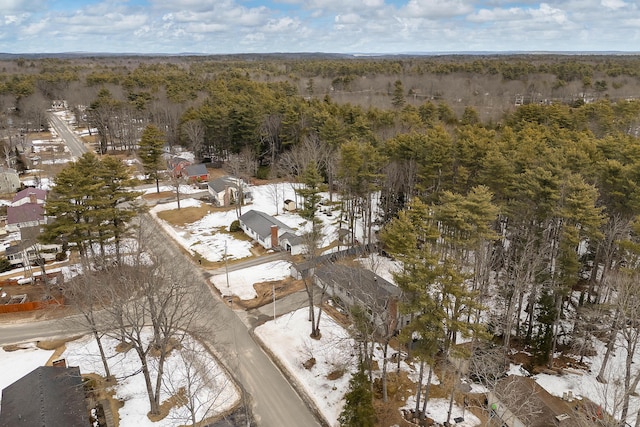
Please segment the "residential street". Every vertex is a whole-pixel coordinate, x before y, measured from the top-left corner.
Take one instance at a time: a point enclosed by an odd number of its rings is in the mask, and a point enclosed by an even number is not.
[[[245,392],[251,412],[258,426],[277,427],[320,426],[317,418],[292,387],[284,376],[250,335],[249,328],[230,307],[225,304],[211,289],[205,278],[212,272],[200,272],[201,282],[194,284],[199,290],[206,305],[207,318],[203,318],[203,325],[208,325],[207,333],[201,337],[217,355]],[[0,345],[62,337],[69,337],[83,333],[82,323],[68,319],[57,319],[35,322],[23,322],[12,324],[3,324],[0,336]],[[150,215],[146,214],[141,217],[144,225],[155,228],[154,240],[150,246],[157,249],[160,256],[181,260],[197,269],[190,259],[177,247],[175,242],[161,230]],[[68,145],[74,156],[80,156],[87,150],[82,143],[60,118],[51,114],[51,123],[61,137]],[[251,265],[262,263],[260,259],[247,263]],[[295,307],[300,304],[299,296],[293,303]],[[242,317],[246,320],[246,313],[238,312]],[[280,258],[281,254],[275,254],[274,258]],[[235,268],[241,268],[236,264]]]
[[[66,144],[74,158],[78,158],[88,151],[85,145],[80,139],[67,125],[58,115],[49,112],[48,116],[51,125],[58,135]]]
[[[199,275],[201,282],[194,285],[201,289],[203,296],[207,294],[211,296],[204,299],[206,303],[206,311],[210,317],[201,322],[209,328],[207,336],[201,336],[213,350],[247,394],[249,405],[258,426],[279,427],[320,426],[316,417],[278,369],[251,336],[248,328],[238,315],[246,318],[247,314],[243,312],[236,313],[212,292],[203,275]],[[74,336],[84,332],[78,319],[68,318],[35,322],[24,322],[3,325],[0,337],[0,345],[54,338]],[[153,238],[158,240],[149,246],[159,248],[158,253],[166,257],[182,259],[184,263],[192,264],[191,260],[173,244],[165,244],[170,238],[162,233],[156,233]],[[147,225],[155,227],[154,220],[147,214],[143,218]],[[291,300],[294,306],[301,303],[299,295]],[[272,306],[266,308],[272,310]]]

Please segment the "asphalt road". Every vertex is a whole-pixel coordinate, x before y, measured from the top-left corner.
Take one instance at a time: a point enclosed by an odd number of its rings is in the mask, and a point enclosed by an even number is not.
[[[51,125],[58,135],[67,145],[74,159],[81,157],[84,153],[88,151],[85,145],[75,133],[69,129],[66,123],[57,115],[52,113],[48,113],[49,121]]]
[[[203,275],[199,274],[200,283],[193,284],[202,292],[203,299],[206,303],[205,314],[201,322],[209,328],[199,337],[206,341],[237,382],[244,390],[247,402],[257,426],[272,427],[309,427],[321,426],[314,414],[300,397],[280,371],[251,336],[247,326],[233,310],[222,301],[217,296],[210,288]],[[74,336],[86,332],[77,317],[36,322],[26,322],[3,325],[0,329],[0,345]],[[178,259],[197,268],[186,255],[173,244],[167,244],[171,239],[156,226],[155,240],[151,246],[159,249],[158,253],[163,256]],[[155,226],[154,220],[145,214],[142,219],[151,226]],[[241,316],[246,317],[248,313],[238,312]]]

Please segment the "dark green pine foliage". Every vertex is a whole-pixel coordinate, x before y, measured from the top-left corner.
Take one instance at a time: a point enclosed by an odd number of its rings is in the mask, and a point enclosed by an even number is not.
[[[159,171],[163,169],[163,160],[162,156],[164,151],[165,137],[164,133],[157,126],[149,124],[143,131],[139,145],[138,153],[145,172],[149,178],[155,180],[157,191],[159,194]]]
[[[342,427],[370,427],[375,425],[376,418],[373,403],[373,397],[371,389],[371,384],[362,366],[360,366],[358,371],[351,378],[349,384],[349,389],[345,396],[345,404],[339,418],[339,422]]]
[[[313,220],[315,216],[321,198],[320,193],[320,186],[323,181],[323,179],[318,169],[317,162],[311,161],[304,170],[302,176],[302,180],[304,187],[297,190],[298,194],[304,198],[303,207],[300,213],[302,217],[308,220]]]
[[[134,201],[140,194],[129,190],[133,183],[126,168],[118,159],[107,156],[101,159],[92,153],[86,153],[77,161],[64,168],[56,177],[46,205],[46,215],[54,220],[45,225],[40,239],[45,242],[61,242],[75,245],[81,256],[87,255],[93,243],[98,244],[103,255],[105,242],[114,241],[117,259],[119,256],[120,241],[125,237],[128,223],[138,211]]]

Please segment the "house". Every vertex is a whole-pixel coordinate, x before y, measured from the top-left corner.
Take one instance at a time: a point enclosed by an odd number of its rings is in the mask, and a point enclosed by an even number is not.
[[[253,199],[252,193],[247,190],[248,186],[242,179],[228,175],[209,181],[207,188],[213,202],[218,206],[228,206],[237,202],[240,198],[240,190],[243,193],[241,198],[244,205]]]
[[[16,206],[7,206],[7,216],[5,228],[7,232],[17,232],[23,227],[36,227],[46,223],[45,211],[43,205],[36,203],[27,203]]]
[[[87,427],[91,426],[81,375],[78,367],[51,366],[44,366],[36,369],[2,390],[2,402],[0,414],[0,427],[33,426],[44,426]]]
[[[176,156],[170,157],[167,161],[167,167],[172,176],[177,177],[182,175],[184,170],[187,166],[191,165],[191,161],[181,157]]]
[[[300,254],[304,252],[305,248],[301,237],[297,235],[293,229],[275,218],[263,212],[254,210],[250,210],[239,217],[240,225],[243,231],[250,237],[255,240],[266,249],[274,249],[279,248],[287,251],[294,255]]]
[[[378,326],[387,327],[389,331],[393,331],[397,328],[399,320],[398,303],[402,293],[397,286],[367,269],[359,267],[354,267],[332,262],[316,266],[313,275],[315,283],[321,288],[326,290],[327,294],[338,300],[345,309],[358,305],[364,308],[373,322]]]
[[[18,192],[12,199],[11,206],[17,207],[26,204],[35,204],[44,205],[46,201],[47,195],[47,191],[41,189],[29,187]]]
[[[183,171],[182,176],[186,178],[190,182],[205,182],[209,180],[209,174],[207,169],[204,164],[193,164],[185,167]]]
[[[44,245],[33,241],[25,242],[24,241],[14,245],[12,245],[5,248],[5,255],[10,264],[15,265],[39,265],[48,261],[54,261],[57,255],[62,249],[62,245],[52,244]]]
[[[578,411],[579,405],[572,404],[558,397],[552,395],[531,378],[522,376],[510,375],[497,382],[493,390],[487,394],[487,402],[493,418],[499,418],[506,427],[548,427],[552,426],[571,427],[577,427],[584,424],[578,421],[578,417],[590,416],[583,411]]]
[[[20,188],[21,184],[19,176],[15,169],[2,167],[0,165],[0,194],[11,193],[15,192]]]
[[[283,210],[287,212],[292,212],[296,210],[296,202],[290,199],[286,199],[284,202],[283,206]]]

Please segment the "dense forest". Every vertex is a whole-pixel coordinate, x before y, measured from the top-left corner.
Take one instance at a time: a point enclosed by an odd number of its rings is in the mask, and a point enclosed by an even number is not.
[[[418,314],[407,330],[431,337],[422,354],[428,362],[437,351],[448,351],[459,335],[491,337],[506,349],[515,344],[532,352],[536,364],[552,366],[559,350],[580,359],[594,351],[595,338],[610,344],[600,373],[603,383],[609,354],[617,341],[628,350],[627,370],[620,386],[625,398],[616,416],[626,419],[629,397],[640,380],[640,372],[630,366],[638,341],[640,226],[640,58],[633,56],[473,56],[364,58],[272,55],[221,57],[122,57],[19,59],[0,62],[0,121],[6,151],[13,151],[20,134],[46,127],[46,110],[53,100],[65,100],[81,122],[97,130],[97,152],[134,152],[146,125],[153,124],[165,133],[168,147],[184,145],[206,162],[226,161],[231,156],[259,166],[248,173],[260,178],[285,177],[303,182],[318,171],[324,187],[341,195],[346,225],[361,217],[365,224],[364,233],[350,237],[363,243],[380,242],[384,251],[404,266],[396,279],[407,295],[405,311]]]

